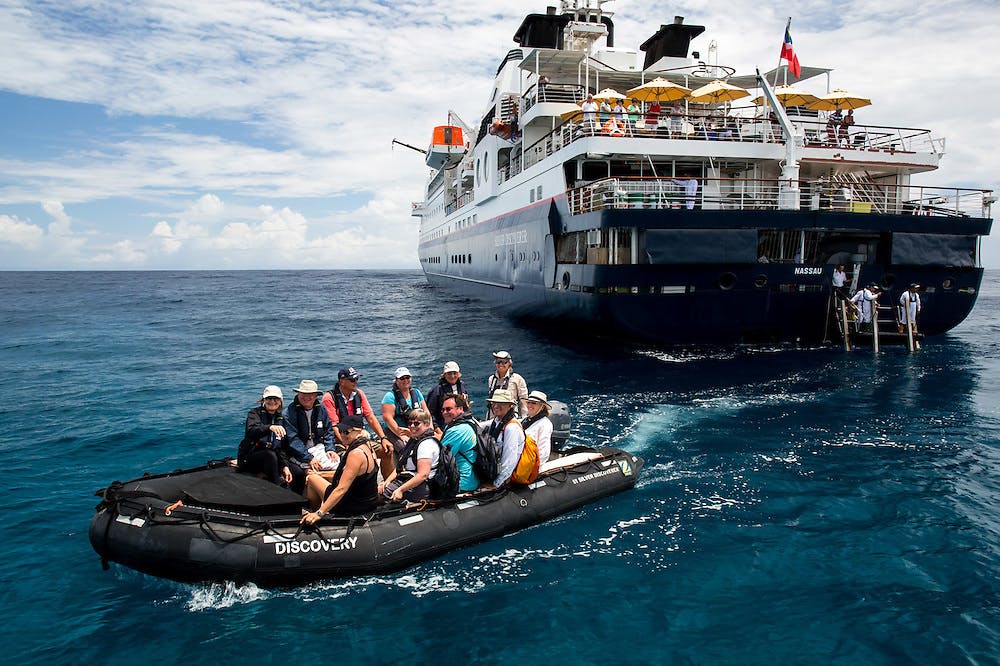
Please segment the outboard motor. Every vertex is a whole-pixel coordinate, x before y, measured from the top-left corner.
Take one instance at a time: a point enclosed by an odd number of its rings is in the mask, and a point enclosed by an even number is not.
[[[550,411],[549,418],[553,425],[553,431],[551,436],[552,450],[557,451],[563,448],[570,436],[570,415],[568,405],[560,401],[550,400]]]

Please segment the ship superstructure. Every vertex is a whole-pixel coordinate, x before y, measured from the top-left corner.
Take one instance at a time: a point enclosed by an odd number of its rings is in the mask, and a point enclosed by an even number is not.
[[[848,102],[797,104],[789,93],[805,80],[830,76],[831,69],[804,67],[794,87],[776,86],[789,80],[786,68],[746,75],[701,59],[690,43],[706,29],[677,17],[635,49],[615,47],[613,17],[597,2],[581,0],[526,17],[514,34],[515,47],[501,60],[479,126],[467,126],[453,113],[449,125],[437,129],[426,160],[433,168],[422,202],[414,204],[413,214],[421,218],[419,259],[429,282],[494,303],[515,315],[584,321],[594,328],[666,343],[705,343],[775,340],[823,341],[831,336],[831,276],[835,265],[846,264],[853,288],[876,281],[894,299],[911,283],[920,283],[925,302],[920,329],[928,335],[947,331],[962,321],[975,303],[982,276],[979,241],[990,232],[992,191],[918,186],[910,176],[937,169],[945,143],[928,130],[834,122]],[[634,113],[586,112],[586,95],[624,93],[623,108],[656,80],[689,92],[651,94]],[[722,92],[717,102],[689,94],[716,82],[734,89],[760,92],[755,104],[737,91]]]

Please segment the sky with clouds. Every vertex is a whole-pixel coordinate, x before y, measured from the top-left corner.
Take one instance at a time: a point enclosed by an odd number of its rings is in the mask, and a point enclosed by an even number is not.
[[[423,147],[451,108],[470,125],[478,125],[499,59],[514,45],[510,39],[525,14],[544,11],[545,2],[510,0],[499,6],[431,0],[337,0],[137,0],[0,0],[0,266],[4,269],[147,269],[416,268],[417,220],[409,215],[411,202],[420,199],[427,172],[420,155],[391,145],[393,137]],[[942,169],[919,178],[922,184],[1000,189],[1000,154],[984,142],[999,126],[1000,76],[992,64],[1000,7],[997,2],[812,1],[774,2],[618,0],[604,7],[615,12],[616,47],[636,47],[676,14],[708,28],[691,46],[705,54],[712,39],[718,43],[718,61],[746,73],[775,67],[788,13],[793,12],[792,33],[801,64],[834,68],[832,84],[872,98],[874,105],[857,112],[859,123],[928,128],[947,140]],[[983,245],[985,266],[1000,267],[998,232]],[[825,80],[801,86],[822,93]]]

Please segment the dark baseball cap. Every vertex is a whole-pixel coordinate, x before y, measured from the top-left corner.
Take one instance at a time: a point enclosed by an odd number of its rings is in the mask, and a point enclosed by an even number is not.
[[[364,419],[359,415],[348,415],[337,424],[338,429],[343,433],[351,429],[360,428],[364,428]]]
[[[339,370],[338,375],[338,380],[340,379],[347,378],[353,381],[359,380],[362,375],[352,367],[344,367]]]

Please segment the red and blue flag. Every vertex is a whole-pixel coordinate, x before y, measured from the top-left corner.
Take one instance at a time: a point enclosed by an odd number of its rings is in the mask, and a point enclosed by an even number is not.
[[[791,74],[796,78],[800,78],[801,74],[801,67],[797,56],[794,52],[792,38],[790,34],[790,19],[785,32],[784,41],[781,50],[779,60],[783,59],[788,62],[788,68]]]

